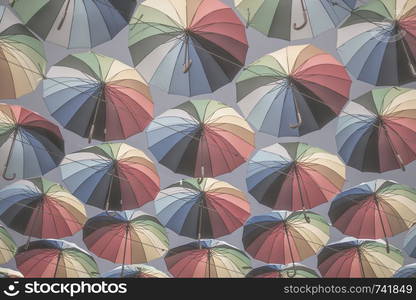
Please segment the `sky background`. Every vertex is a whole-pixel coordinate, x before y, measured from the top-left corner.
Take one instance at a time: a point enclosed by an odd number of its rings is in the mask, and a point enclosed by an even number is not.
[[[336,30],[332,30],[312,40],[306,40],[289,42],[279,39],[269,38],[249,27],[247,34],[250,46],[246,62],[248,64],[267,54],[278,50],[290,45],[312,44],[332,54],[340,61],[336,49]],[[155,87],[151,87],[155,110],[155,116],[159,115],[167,110],[191,99],[210,99],[220,101],[234,108],[241,113],[236,101],[236,91],[235,80],[212,94],[202,95],[191,98],[181,96],[169,95]],[[337,118],[322,129],[299,138],[279,138],[256,132],[256,148],[260,149],[276,143],[292,142],[296,141],[308,143],[335,154],[337,151],[335,138]],[[381,174],[365,173],[347,167],[347,179],[345,185],[345,189],[352,187],[361,183],[377,179],[392,180],[415,187],[416,162],[407,167],[406,172],[399,170]],[[92,49],[92,51],[115,58],[129,65],[133,66],[128,47],[128,28],[126,28],[112,40]],[[260,204],[248,193],[245,181],[247,172],[247,163],[230,173],[216,178],[225,181],[245,192],[251,206],[252,216],[270,212],[270,208]],[[176,174],[158,163],[147,147],[146,134],[143,132],[123,142],[143,150],[156,164],[161,180],[162,189],[182,179],[183,175]],[[42,98],[42,83],[36,91],[17,100],[1,101],[10,104],[18,104],[35,111],[57,124],[57,123],[49,113]],[[69,54],[90,51],[85,49],[68,50],[46,42],[45,45],[49,68]],[[77,150],[100,143],[94,140],[90,146],[85,139],[81,138],[73,133],[60,127],[65,140],[66,153],[71,153]],[[354,99],[371,90],[374,86],[355,80],[352,76],[353,82],[350,99]],[[220,239],[243,250],[242,239],[242,227],[235,232]],[[181,237],[167,228],[171,248],[193,241],[192,239]],[[92,254],[97,261],[101,275],[118,266]],[[48,179],[63,184],[59,169],[55,169],[44,176]],[[82,248],[88,250],[82,240],[82,231],[72,237],[64,239],[73,242]],[[312,210],[322,215],[329,221],[327,213],[331,203],[327,203]],[[391,239],[392,244],[402,249],[405,232]],[[331,227],[331,243],[346,237],[336,229]],[[9,229],[9,231],[19,246],[25,243],[27,238]],[[153,261],[148,264],[167,272],[163,258]],[[151,202],[139,209],[149,214],[155,215],[154,203]],[[316,256],[301,262],[317,270]],[[88,217],[92,217],[102,211],[87,205]],[[254,268],[265,264],[253,258],[252,263]],[[416,262],[416,260],[406,256],[405,264]],[[0,188],[10,183],[0,178]],[[221,0],[227,4],[233,7],[233,0]],[[14,261],[2,266],[15,268]],[[404,86],[416,88],[416,83]]]

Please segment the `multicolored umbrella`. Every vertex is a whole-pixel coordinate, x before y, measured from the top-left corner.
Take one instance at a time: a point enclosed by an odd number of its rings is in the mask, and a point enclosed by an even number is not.
[[[124,267],[124,273],[122,267],[118,267],[110,271],[103,275],[104,278],[169,278],[169,276],[163,272],[151,266],[146,265],[137,265],[129,265]]]
[[[137,9],[130,23],[129,42],[129,48],[135,65],[140,66],[147,81],[172,94],[190,96],[211,93],[232,81],[240,69],[244,66],[248,49],[248,44],[244,26],[233,10],[218,0],[178,0],[174,1],[146,0]]]
[[[160,163],[175,172],[193,177],[215,177],[232,171],[246,161],[255,147],[255,134],[247,122],[232,108],[214,100],[192,100],[164,113],[155,119],[146,130],[148,139],[149,148]]]
[[[267,55],[254,62],[243,71],[237,80],[237,101],[243,113],[254,127],[262,132],[279,137],[292,136],[301,136],[316,130],[320,129],[337,116],[348,101],[351,85],[351,80],[343,65],[332,56],[312,45],[299,45],[288,47]]]
[[[275,264],[271,264],[256,268],[250,271],[246,276],[248,278],[318,278],[320,277],[315,270],[309,268],[301,264],[295,263],[296,264],[285,265]]]
[[[161,257],[167,252],[169,243],[167,234],[164,228],[155,217],[145,214],[137,210],[129,210],[131,211],[116,212],[110,211],[102,213],[88,220],[84,228],[83,235],[84,242],[91,252],[98,256],[113,262],[123,264],[121,272],[123,278],[125,264],[142,263],[146,263],[150,261]]]
[[[14,105],[0,104],[0,165],[4,165],[3,176],[4,180],[13,180],[16,178],[27,178],[39,176],[44,174],[55,168],[60,163],[64,156],[64,141],[62,136],[58,127],[38,114],[22,107]]]
[[[83,149],[66,156],[61,165],[61,170],[64,182],[77,198],[85,203],[102,209],[111,210],[125,210],[137,208],[153,200],[159,192],[160,180],[156,168],[153,163],[143,152],[124,143],[106,143],[100,145]]]
[[[405,238],[403,245],[403,249],[410,257],[415,258],[416,258],[416,226],[415,226],[410,229]]]
[[[28,245],[19,247],[16,257],[16,264],[18,269],[28,278],[87,278],[99,276],[98,268],[94,258],[85,251],[74,244],[62,240],[48,239],[31,241]]]
[[[346,107],[339,120],[336,139],[338,148],[338,153],[349,166],[367,172],[384,172],[401,168],[405,171],[405,166],[416,159],[416,115],[415,111],[416,103],[416,90],[394,87],[388,88],[376,89],[354,100]]]
[[[178,278],[240,278],[245,277],[246,273],[250,271],[251,267],[251,262],[248,256],[242,251],[224,242],[216,240],[201,240],[171,249],[164,258],[169,271],[172,275]]]
[[[15,231],[27,236],[41,238],[61,238],[74,235],[77,232],[81,230],[87,218],[84,206],[80,201],[69,193],[65,188],[58,184],[41,178],[31,178],[33,179],[19,181],[8,186],[0,190],[0,218],[2,222]]]
[[[11,269],[5,268],[0,267],[0,278],[23,278],[23,274],[22,274],[19,272]]]
[[[395,278],[416,278],[416,264],[409,264],[399,269],[393,276]]]
[[[399,249],[390,245],[390,251],[387,253],[385,241],[381,240],[357,239],[351,238],[345,238],[338,242],[327,245],[318,255],[318,267],[323,277],[330,278],[390,278],[403,264],[404,259]]]
[[[231,233],[242,226],[250,215],[250,205],[243,192],[237,189],[233,186],[225,182],[210,178],[200,178],[196,179],[188,179],[172,185],[161,191],[155,202],[156,212],[162,223],[167,227],[180,235],[196,239],[217,238]]]
[[[334,0],[330,1],[326,0],[270,0],[266,1],[262,0],[233,0],[237,9],[247,23],[247,25],[252,27],[266,35],[266,36],[288,40],[297,40],[315,37],[320,34],[328,30],[335,28],[349,15],[349,11],[355,6],[357,0]]]
[[[122,140],[143,131],[153,118],[153,105],[149,88],[144,80],[136,70],[115,59],[91,52],[87,53],[73,54],[65,58],[51,68],[47,74],[48,79],[44,80],[44,95],[46,104],[52,115],[56,119],[67,129],[83,137],[88,137],[90,142],[92,138],[102,141]]]
[[[17,248],[15,242],[6,229],[6,228],[0,225],[0,264],[4,264],[11,260],[14,256],[16,252]]]
[[[91,48],[108,41],[115,37],[129,22],[134,10],[136,6],[136,0],[92,0],[88,1],[78,0],[44,0],[40,1],[24,0],[15,0],[12,5],[18,15],[24,23],[34,32],[44,40],[60,45],[67,48]]]
[[[345,65],[356,78],[374,85],[400,85],[416,80],[416,28],[414,24],[416,20],[416,3],[412,0],[373,0],[366,4],[361,6],[354,10],[351,15],[340,28],[338,34],[338,51]]]
[[[248,166],[248,176],[246,180],[249,192],[262,204],[274,209],[293,210],[291,211],[310,209],[326,202],[333,198],[336,194],[340,192],[344,184],[346,173],[345,166],[338,157],[316,147],[301,143],[286,143],[284,144],[275,144],[260,150],[250,159]]]

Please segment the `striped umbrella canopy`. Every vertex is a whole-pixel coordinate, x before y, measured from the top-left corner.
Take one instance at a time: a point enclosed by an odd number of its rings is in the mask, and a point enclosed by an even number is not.
[[[108,272],[103,275],[104,278],[169,278],[169,276],[163,272],[151,266],[139,264],[137,265],[129,265],[124,267],[124,271],[122,275],[122,267],[118,267]]]
[[[240,69],[244,66],[248,49],[245,27],[232,9],[218,0],[145,0],[138,8],[130,23],[129,42],[129,48],[135,65],[139,65],[147,81],[171,94],[191,96],[211,93],[232,81]]]
[[[44,40],[68,48],[91,48],[108,41],[115,37],[129,22],[136,6],[136,0],[91,0],[87,1],[81,0],[42,0],[38,1],[26,0],[15,0],[12,5],[18,15],[26,26],[27,26],[40,37]]]
[[[271,264],[259,267],[252,270],[245,276],[248,278],[317,278],[321,277],[314,270],[301,264],[295,263],[296,264],[285,265],[275,264]]]
[[[249,192],[262,204],[274,209],[293,210],[291,211],[310,209],[328,201],[341,191],[345,181],[346,173],[345,166],[340,159],[336,156],[316,147],[301,143],[286,143],[282,144],[275,144],[260,150],[250,159],[248,166],[248,176],[246,181]]]
[[[209,239],[194,242],[171,249],[164,258],[169,271],[174,277],[181,278],[243,278],[251,268],[251,263],[250,259],[244,252],[225,242]]]
[[[416,264],[410,264],[404,266],[398,270],[396,272],[393,276],[395,278],[416,278]]]
[[[237,101],[243,113],[254,127],[262,132],[278,137],[301,136],[320,129],[333,119],[337,117],[348,100],[351,86],[351,80],[343,65],[332,56],[312,45],[304,45],[290,46],[269,54],[249,65],[241,74],[237,80]]]
[[[15,231],[30,237],[45,238],[61,238],[73,235],[81,230],[87,218],[85,209],[83,204],[63,187],[59,184],[47,180],[42,178],[33,178],[28,180],[22,180],[12,184],[0,190],[0,218],[2,222]]]
[[[255,147],[255,134],[247,122],[232,108],[214,100],[191,100],[165,112],[153,121],[146,130],[148,139],[149,148],[160,163],[176,173],[184,174],[193,177],[216,177],[234,170],[246,161]]]
[[[93,257],[75,244],[63,240],[49,239],[44,239],[31,242],[27,245],[19,247],[16,257],[16,265],[20,272],[27,278],[89,278],[98,277],[99,273],[97,265]]]
[[[244,227],[243,236],[243,242],[245,250],[254,258],[266,263],[281,264],[292,264],[303,260],[316,254],[329,240],[329,226],[323,217],[316,213],[312,212],[271,211],[271,213],[255,216],[249,219]],[[307,218],[305,221],[305,214]]]
[[[381,240],[360,239],[350,238],[345,238],[338,242],[327,245],[318,255],[318,268],[323,277],[328,278],[390,278],[403,264],[404,259],[400,250],[390,245],[390,251],[387,253],[385,241]]]
[[[0,264],[4,264],[11,260],[14,256],[16,252],[17,248],[15,243],[13,239],[6,229],[6,228],[0,225]]]
[[[79,199],[85,203],[106,210],[126,210],[140,207],[153,200],[159,192],[160,180],[156,168],[151,160],[142,151],[123,143],[105,143],[100,145],[86,148],[68,155],[65,157],[60,166],[64,182],[71,192]]]
[[[416,159],[416,90],[393,87],[376,89],[352,101],[345,109],[339,118],[336,139],[339,154],[346,164],[352,167],[365,172],[384,172],[401,168],[405,171],[405,166]]]
[[[200,178],[183,180],[164,189],[155,200],[156,211],[159,218],[164,225],[178,234],[195,239],[218,238],[233,232],[242,226],[250,215],[250,205],[246,198],[244,193],[233,186],[225,182],[210,178]]]
[[[415,258],[416,258],[416,226],[413,226],[408,232],[403,243],[403,249],[410,257]]]
[[[328,30],[335,28],[349,15],[350,11],[355,5],[357,0],[273,0],[234,0],[236,8],[247,23],[247,26],[250,26],[261,32],[266,36],[288,40],[297,40],[315,37]]]
[[[149,88],[144,80],[136,70],[115,59],[91,52],[78,54],[73,54],[65,58],[52,67],[47,74],[48,79],[44,80],[44,96],[46,104],[53,117],[59,121],[65,128],[83,137],[103,141],[122,140],[143,131],[153,118],[153,105]]]
[[[5,268],[0,267],[0,278],[23,278],[23,275],[19,272],[11,269]]]
[[[356,78],[374,85],[401,85],[415,80],[416,74],[416,25],[416,2],[412,0],[374,0],[355,9],[350,16],[340,28],[338,34],[338,51],[345,65]]]
[[[0,104],[0,165],[4,166],[3,173],[3,178],[7,180],[13,180],[16,178],[27,178],[39,176],[45,174],[56,167],[60,163],[64,156],[64,140],[58,127],[38,114],[22,107],[14,105]]]

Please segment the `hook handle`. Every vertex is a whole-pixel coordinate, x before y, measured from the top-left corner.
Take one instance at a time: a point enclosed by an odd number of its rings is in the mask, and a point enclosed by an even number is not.
[[[2,177],[4,177],[2,178],[8,181],[13,181],[16,177],[16,173],[12,173],[14,174],[10,177],[8,177],[6,173],[7,171],[7,167],[5,167],[3,171]]]
[[[303,123],[303,120],[300,112],[297,112],[297,117],[298,123],[294,124],[292,124],[291,123],[290,128],[295,129],[297,129],[301,127]]]
[[[308,19],[307,10],[305,5],[304,0],[301,0],[302,7],[303,11],[303,16],[304,20],[302,24],[298,26],[297,23],[295,23],[293,24],[293,28],[298,31],[304,28],[308,23]]]

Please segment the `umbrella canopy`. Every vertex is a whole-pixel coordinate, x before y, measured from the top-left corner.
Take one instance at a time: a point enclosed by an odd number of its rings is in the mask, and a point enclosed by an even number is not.
[[[309,268],[301,264],[295,263],[297,264],[291,265],[293,264],[287,265],[271,264],[256,268],[250,271],[246,276],[248,278],[318,278],[320,277],[315,270]]]
[[[78,198],[85,203],[102,209],[111,210],[125,210],[137,208],[153,200],[159,192],[160,180],[156,168],[153,163],[143,152],[124,143],[107,143],[92,147],[89,147],[66,156],[61,165],[61,170],[64,182],[73,194]]]
[[[144,80],[136,70],[115,59],[91,52],[78,54],[73,54],[65,58],[52,67],[47,74],[48,79],[44,80],[44,95],[46,104],[53,117],[59,121],[65,128],[85,138],[107,141],[125,139],[144,130],[153,118],[153,105],[149,88]]]
[[[176,173],[184,174],[193,177],[215,177],[232,171],[246,161],[255,147],[255,134],[249,125],[234,109],[214,100],[192,100],[165,112],[154,120],[146,130],[148,139],[149,148],[160,163]]]
[[[4,264],[11,260],[14,256],[16,252],[17,248],[15,242],[6,229],[6,228],[0,225],[0,264]]]
[[[352,101],[345,109],[339,118],[336,138],[339,156],[350,166],[364,172],[384,172],[401,168],[405,171],[405,166],[416,159],[416,115],[415,111],[416,105],[416,90],[395,87],[389,88],[376,89]]]
[[[416,80],[416,28],[413,24],[416,20],[416,3],[412,0],[373,0],[366,4],[361,6],[354,10],[351,15],[340,28],[338,34],[338,51],[344,63],[352,74],[358,79],[374,85],[400,85]]]
[[[403,243],[403,249],[410,257],[415,258],[416,258],[416,226],[415,226],[411,228],[407,234]]]
[[[129,42],[129,48],[135,65],[140,66],[147,81],[172,94],[190,96],[211,93],[232,81],[235,76],[244,65],[248,49],[245,27],[232,9],[218,0],[145,0],[138,8],[130,23]]]
[[[115,37],[129,22],[136,6],[136,0],[92,0],[88,1],[78,0],[44,0],[40,1],[22,0],[15,0],[12,5],[16,12],[23,22],[27,26],[40,37],[45,40],[67,48],[91,48],[108,41]]]
[[[416,264],[409,264],[399,269],[393,276],[395,278],[416,278]]]
[[[19,272],[11,269],[5,268],[0,267],[0,278],[23,278],[23,275]]]
[[[0,165],[5,166],[3,172],[3,178],[7,180],[12,180],[16,178],[27,178],[39,176],[45,174],[56,167],[60,163],[64,156],[64,140],[58,127],[38,114],[19,106],[14,105],[0,104]]]
[[[286,143],[284,144],[275,144],[260,150],[250,159],[248,166],[248,176],[246,180],[249,192],[262,204],[274,209],[291,210],[293,211],[312,208],[327,202],[340,192],[344,184],[346,173],[345,166],[338,157],[316,147],[301,143]]]
[[[74,244],[62,240],[48,239],[31,241],[28,245],[19,247],[16,257],[16,264],[18,269],[25,277],[32,278],[87,278],[99,276],[98,268],[94,258],[85,251]]]
[[[77,232],[81,230],[86,220],[86,212],[83,204],[76,198],[69,193],[65,188],[58,184],[41,178],[31,178],[33,179],[19,181],[8,186],[0,190],[0,218],[2,222],[15,231],[30,237],[45,238],[61,238],[74,235]]]
[[[216,240],[199,240],[201,241],[192,242],[188,244],[171,249],[164,258],[169,271],[172,275],[178,278],[240,278],[245,277],[246,273],[250,271],[251,267],[251,262],[248,256],[242,251],[224,242]]]
[[[273,211],[270,213],[250,218],[244,227],[243,238],[244,249],[255,259],[268,263],[272,263],[285,264],[298,262],[316,254],[329,240],[329,226],[323,217],[313,212],[305,212]],[[305,214],[307,218],[305,221]]]
[[[125,266],[123,275],[122,272],[122,267],[118,267],[108,272],[103,275],[104,278],[169,278],[169,276],[163,272],[151,266],[143,265],[131,265]]]
[[[349,15],[349,11],[355,6],[357,0],[334,0],[330,1],[326,0],[270,0],[266,1],[262,0],[233,0],[237,9],[247,23],[247,25],[252,27],[266,35],[266,36],[288,40],[297,40],[315,37],[320,34],[328,30],[335,28]]]
[[[348,100],[351,86],[351,80],[343,65],[329,54],[311,45],[298,45],[288,47],[264,56],[247,67],[241,74],[237,80],[237,101],[243,113],[251,124],[260,131],[277,137],[300,136],[322,128],[339,114]]]
[[[188,179],[172,185],[161,191],[155,202],[156,212],[162,223],[167,227],[180,235],[196,239],[217,238],[229,234],[233,232],[242,226],[250,215],[250,205],[243,192],[231,185],[225,182],[210,178],[200,179]]]
[[[327,245],[318,255],[318,267],[323,277],[330,278],[390,278],[403,264],[404,259],[399,249],[390,246],[390,252],[387,252],[384,240],[373,240],[363,239],[345,238],[338,242]]]

